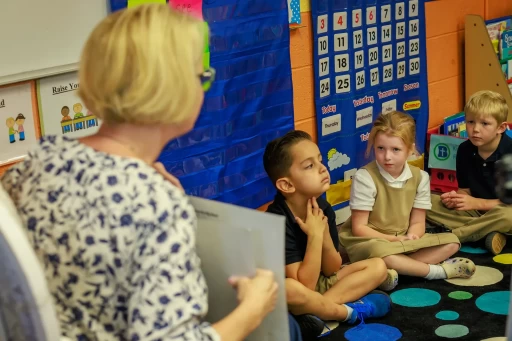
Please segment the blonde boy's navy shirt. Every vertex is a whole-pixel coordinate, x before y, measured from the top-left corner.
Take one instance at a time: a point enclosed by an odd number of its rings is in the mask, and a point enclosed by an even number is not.
[[[497,199],[496,189],[495,168],[495,163],[501,159],[505,154],[512,154],[512,139],[504,133],[496,150],[485,160],[479,155],[477,147],[468,140],[460,144],[457,152],[456,163],[456,173],[459,188],[465,189],[469,188],[472,196],[476,198],[487,199]]]
[[[273,203],[267,208],[267,212],[282,215],[286,217],[285,240],[285,259],[286,265],[292,264],[298,262],[302,262],[305,256],[307,244],[307,235],[302,230],[296,221],[295,217],[286,203],[284,196],[278,192],[275,197]],[[324,199],[320,197],[317,200],[319,207],[328,219],[329,230],[335,249],[338,250],[339,244],[335,213],[330,204]]]

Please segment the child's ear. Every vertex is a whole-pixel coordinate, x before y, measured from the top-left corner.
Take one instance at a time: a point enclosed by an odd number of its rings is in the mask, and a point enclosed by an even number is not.
[[[282,193],[289,194],[293,193],[295,190],[295,188],[289,178],[283,177],[285,178],[281,178],[276,181],[276,186],[278,190]]]
[[[498,133],[502,134],[503,133],[504,133],[506,129],[508,124],[506,123],[508,122],[505,122],[501,123],[498,127]]]

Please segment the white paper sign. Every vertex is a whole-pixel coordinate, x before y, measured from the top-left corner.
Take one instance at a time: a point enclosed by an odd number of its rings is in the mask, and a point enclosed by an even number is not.
[[[42,135],[64,135],[73,138],[77,138],[87,136],[95,133],[98,129],[100,122],[96,116],[87,109],[77,95],[77,91],[79,87],[78,76],[76,72],[40,79],[37,83]]]
[[[34,116],[35,117],[32,93],[34,84],[30,82],[12,86],[5,87],[0,89],[0,164],[11,162],[21,158],[25,156],[29,150],[33,148],[37,143],[35,128]]]
[[[289,341],[288,316],[284,283],[285,253],[284,247],[285,227],[285,217],[199,198],[191,197],[191,203],[195,208],[198,220],[197,243],[198,254],[202,262],[202,267],[209,289],[209,312],[207,318],[208,322],[216,322],[224,317],[235,308],[237,304],[235,291],[228,283],[228,278],[232,275],[253,276],[257,267],[273,271],[279,286],[278,298],[275,310],[266,317],[263,322],[246,340],[251,341]]]

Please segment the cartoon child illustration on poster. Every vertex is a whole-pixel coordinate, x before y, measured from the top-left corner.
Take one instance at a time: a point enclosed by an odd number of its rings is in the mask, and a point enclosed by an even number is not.
[[[19,113],[16,118],[15,121],[15,122],[17,125],[17,130],[19,137],[19,141],[24,141],[25,139],[25,133],[23,124],[24,124],[26,118],[25,118],[23,114]]]
[[[63,134],[69,132],[71,132],[71,123],[67,124],[62,124],[64,123],[72,120],[70,116],[69,115],[70,110],[68,106],[63,106],[61,110],[62,120],[61,119],[62,132]]]
[[[83,106],[79,103],[77,103],[73,105],[73,110],[75,113],[74,118],[75,120],[84,117],[84,114],[82,112]],[[76,123],[75,124],[75,129],[83,129],[83,122],[78,122]]]
[[[63,106],[61,110],[61,114],[63,117],[61,121],[62,122],[69,120],[71,120],[71,117],[69,115],[69,107],[65,106]]]
[[[8,128],[9,139],[10,143],[14,143],[15,141],[15,134],[16,132],[14,128],[15,123],[15,119],[11,117],[8,117],[6,120],[6,125]]]

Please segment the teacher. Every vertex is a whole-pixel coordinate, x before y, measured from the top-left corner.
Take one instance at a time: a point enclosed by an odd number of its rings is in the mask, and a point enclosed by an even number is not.
[[[197,119],[204,97],[203,85],[212,80],[214,70],[203,70],[204,23],[161,4],[149,4],[116,12],[99,23],[86,42],[81,58],[79,95],[87,108],[103,121],[99,131],[94,135],[77,140],[59,136],[45,136],[26,159],[7,171],[1,182],[13,200],[24,223],[30,241],[43,267],[58,314],[62,333],[73,340],[244,340],[276,305],[277,285],[271,272],[260,269],[254,278],[231,278],[230,283],[238,291],[239,305],[232,313],[213,325],[202,321],[208,310],[207,287],[196,251],[196,215],[178,181],[155,161],[168,142],[190,131]]]

